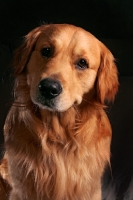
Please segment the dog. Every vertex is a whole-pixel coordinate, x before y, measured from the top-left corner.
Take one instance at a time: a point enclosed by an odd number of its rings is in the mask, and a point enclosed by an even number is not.
[[[11,188],[9,195],[9,200],[101,200],[101,178],[106,165],[110,165],[110,147],[112,131],[111,126],[105,111],[105,102],[113,102],[118,89],[118,74],[114,57],[105,45],[90,33],[79,27],[67,24],[48,24],[39,26],[27,34],[23,44],[16,51],[13,62],[15,79],[14,88],[14,101],[7,117],[4,128],[5,144],[5,155],[1,167],[1,176],[10,184]]]

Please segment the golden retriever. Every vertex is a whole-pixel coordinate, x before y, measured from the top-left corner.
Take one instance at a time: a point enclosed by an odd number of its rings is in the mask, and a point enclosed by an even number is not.
[[[50,24],[48,25],[43,25],[31,31],[25,38],[24,44],[17,50],[14,60],[15,74],[16,77],[14,89],[14,102],[7,117],[4,129],[6,151],[4,161],[1,165],[1,174],[10,184],[12,189],[9,195],[9,200],[101,200],[101,178],[106,165],[110,160],[111,127],[104,110],[105,106],[104,101],[113,101],[118,88],[118,83],[117,70],[114,62],[114,58],[110,51],[97,39],[93,35],[81,28],[72,25],[64,24]]]

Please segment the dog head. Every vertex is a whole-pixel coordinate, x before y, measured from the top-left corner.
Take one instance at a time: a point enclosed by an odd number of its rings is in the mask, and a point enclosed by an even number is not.
[[[109,50],[97,39],[93,35],[81,28],[65,24],[51,24],[49,25],[43,25],[33,30],[26,36],[24,44],[16,51],[16,55],[14,60],[14,64],[16,68],[15,73],[17,75],[25,74],[27,83],[30,93],[30,97],[33,103],[37,105],[42,109],[54,110],[62,112],[68,109],[72,106],[81,104],[86,95],[88,101],[95,98],[95,100],[103,104],[105,100],[111,101],[113,100],[118,88],[117,70],[115,65],[113,56]]]

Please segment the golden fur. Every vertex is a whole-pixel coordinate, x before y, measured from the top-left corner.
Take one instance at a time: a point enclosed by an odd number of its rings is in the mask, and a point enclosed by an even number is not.
[[[9,196],[9,200],[101,200],[101,178],[106,165],[110,159],[111,127],[104,110],[104,100],[113,101],[118,88],[117,70],[111,52],[98,40],[90,33],[78,27],[72,25],[62,24],[52,24],[48,25],[43,25],[33,30],[26,36],[24,44],[17,50],[14,60],[15,73],[16,79],[14,89],[14,102],[8,115],[4,128],[6,153],[5,158],[8,164],[8,175],[4,175],[7,171],[4,172],[1,164],[3,178],[7,177],[12,189]],[[38,86],[41,81],[47,78],[58,82],[61,86],[62,90],[60,94],[46,103],[45,98],[40,95]],[[50,55],[46,56],[41,53],[41,49],[50,48]]]

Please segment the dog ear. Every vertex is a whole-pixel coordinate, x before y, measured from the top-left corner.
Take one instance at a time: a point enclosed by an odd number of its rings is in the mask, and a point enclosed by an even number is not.
[[[35,47],[36,42],[39,37],[41,32],[41,28],[39,27],[34,29],[26,35],[24,39],[24,43],[15,51],[13,62],[12,64],[15,69],[14,74],[17,75],[23,72],[30,58],[31,54]]]
[[[100,66],[98,70],[96,85],[96,91],[98,100],[103,104],[104,104],[104,101],[109,101],[107,102],[113,101],[116,93],[117,92],[119,83],[118,82],[118,74],[117,69],[116,67],[114,58],[110,51],[100,42],[101,56],[101,61]]]

